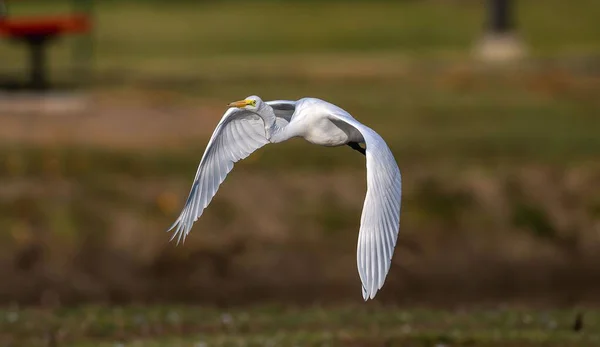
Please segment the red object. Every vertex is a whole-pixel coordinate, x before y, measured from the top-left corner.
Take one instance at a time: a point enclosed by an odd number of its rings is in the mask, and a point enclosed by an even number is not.
[[[72,16],[48,17],[42,17],[0,18],[0,35],[16,37],[35,36],[48,36],[57,35],[65,33],[81,33],[89,31],[91,26],[89,18],[85,15],[70,15]]]

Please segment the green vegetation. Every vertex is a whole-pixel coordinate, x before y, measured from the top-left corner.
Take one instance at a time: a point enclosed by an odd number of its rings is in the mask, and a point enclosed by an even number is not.
[[[600,313],[595,311],[585,312],[583,330],[578,332],[571,330],[578,311],[568,310],[554,310],[534,311],[515,309],[441,311],[424,309],[407,310],[402,308],[365,305],[357,306],[296,308],[268,305],[260,307],[226,309],[167,306],[110,308],[96,307],[83,307],[76,309],[46,310],[34,309],[7,309],[0,311],[0,344],[10,346],[49,345],[70,346],[232,346],[236,345],[255,346],[275,345],[280,346],[300,345],[304,346],[341,345],[364,346],[535,346],[597,346],[600,341]]]
[[[430,1],[370,2],[329,2],[273,1],[245,3],[231,2],[96,1],[95,59],[100,78],[111,72],[123,78],[123,73],[132,78],[141,75],[161,73],[170,76],[205,78],[213,72],[220,72],[219,66],[232,64],[246,71],[252,68],[240,59],[249,58],[248,63],[262,61],[263,66],[282,65],[272,55],[294,56],[296,61],[318,54],[332,54],[339,64],[353,56],[396,54],[395,63],[407,59],[465,57],[480,36],[484,24],[485,12],[480,2],[472,1],[452,2]],[[582,0],[575,6],[560,0],[547,0],[542,7],[536,0],[518,1],[518,22],[520,31],[536,56],[548,57],[556,54],[566,57],[589,54],[598,54],[600,30],[596,22],[599,5],[595,0]],[[11,2],[11,15],[63,13],[69,10],[69,1],[31,1]],[[25,61],[22,49],[11,48],[8,43],[3,43],[0,49],[3,62],[12,62],[11,66]],[[59,69],[65,65],[70,39],[55,47],[52,60]],[[302,66],[292,64],[287,69],[302,70]]]
[[[576,7],[561,0],[551,0],[541,6],[535,1],[518,1],[519,31],[532,50],[533,58],[523,64],[490,70],[467,57],[481,33],[484,13],[480,2],[450,2],[438,1],[322,3],[280,2],[258,2],[246,5],[236,2],[100,2],[96,3],[95,58],[96,77],[93,90],[125,90],[124,99],[132,90],[149,92],[146,99],[154,100],[159,93],[168,94],[171,104],[184,100],[197,105],[221,105],[230,99],[255,94],[268,98],[298,98],[304,96],[318,96],[344,106],[356,116],[381,132],[403,159],[436,160],[441,159],[484,161],[502,158],[566,163],[595,157],[600,150],[596,128],[600,128],[598,93],[599,88],[597,55],[600,51],[599,31],[595,15],[600,9],[597,0],[580,1]],[[292,165],[337,164],[338,152],[307,149],[306,160],[280,154],[296,144],[284,148],[265,151],[266,163]],[[26,62],[23,49],[5,41],[0,43],[1,70],[15,76]],[[21,1],[11,5],[13,15],[40,13],[60,13],[68,10],[68,3]],[[66,55],[73,40],[59,41],[52,51],[55,79],[71,79]],[[204,142],[195,138],[191,142],[201,150]]]

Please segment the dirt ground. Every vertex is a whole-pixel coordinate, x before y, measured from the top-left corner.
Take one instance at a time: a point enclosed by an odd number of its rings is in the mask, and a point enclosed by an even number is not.
[[[0,112],[2,116],[0,131],[0,139],[6,143],[38,145],[68,145],[89,146],[113,149],[176,148],[186,141],[194,138],[203,140],[209,137],[227,107],[211,100],[204,102],[174,102],[168,95],[152,94],[138,95],[130,92],[126,95],[99,93],[57,93],[46,95],[25,94],[9,95],[0,95]]]

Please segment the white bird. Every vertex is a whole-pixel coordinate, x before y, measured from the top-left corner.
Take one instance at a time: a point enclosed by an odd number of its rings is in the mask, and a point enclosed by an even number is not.
[[[383,138],[372,129],[362,124],[340,107],[316,98],[303,98],[296,101],[278,100],[265,102],[257,96],[251,96],[243,100],[231,103],[212,135],[201,160],[189,195],[181,214],[168,231],[175,229],[172,239],[185,240],[195,222],[201,215],[236,162],[247,157],[253,152],[269,143],[279,143],[295,137],[301,137],[311,143],[326,146],[338,146],[347,145],[366,156],[367,176],[367,191],[362,211],[357,250],[357,266],[362,285],[363,300],[372,299],[383,285],[390,267],[399,228],[401,197],[401,174],[393,155]],[[359,143],[366,144],[366,149],[361,147]]]

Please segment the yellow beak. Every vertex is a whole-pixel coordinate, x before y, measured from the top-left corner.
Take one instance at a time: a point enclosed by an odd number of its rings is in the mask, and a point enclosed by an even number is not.
[[[239,100],[241,101],[236,101],[231,103],[226,106],[230,107],[233,107],[242,108],[250,104],[250,101],[246,100]]]

